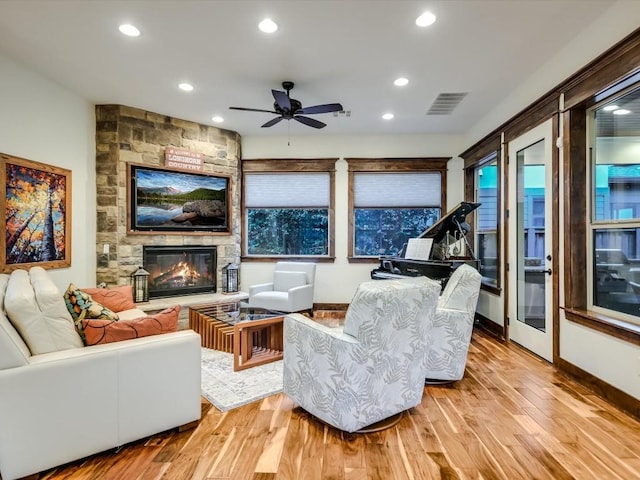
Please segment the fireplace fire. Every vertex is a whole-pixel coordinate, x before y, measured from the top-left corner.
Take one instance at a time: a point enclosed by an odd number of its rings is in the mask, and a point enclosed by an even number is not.
[[[184,246],[180,247],[168,246],[144,246],[143,251],[143,266],[149,273],[149,298],[157,298],[202,293],[216,293],[216,246]]]

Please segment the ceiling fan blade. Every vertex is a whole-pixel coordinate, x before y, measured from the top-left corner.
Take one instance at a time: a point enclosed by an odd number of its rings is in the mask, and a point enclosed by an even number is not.
[[[262,128],[270,127],[278,123],[282,120],[283,120],[283,117],[279,116],[281,117],[277,117],[267,122],[260,127],[264,127]]]
[[[326,104],[307,107],[301,109],[296,111],[296,114],[300,113],[301,114],[318,114],[323,113],[336,112],[344,110],[342,105],[339,103],[333,103],[329,104]]]
[[[271,110],[259,109],[252,108],[238,107],[229,107],[229,109],[245,111],[263,112],[268,113],[277,114],[277,112]]]
[[[291,110],[291,103],[288,95],[284,92],[276,90],[272,90],[273,96],[277,104],[281,109],[286,110]]]
[[[293,117],[293,118],[299,122],[314,128],[320,129],[326,126],[326,124],[312,118],[297,115]]]

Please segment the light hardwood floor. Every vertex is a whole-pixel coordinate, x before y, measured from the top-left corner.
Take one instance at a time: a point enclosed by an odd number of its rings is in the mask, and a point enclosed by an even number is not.
[[[426,387],[421,405],[409,411],[396,426],[382,432],[363,435],[344,434],[324,425],[308,415],[282,394],[224,413],[202,400],[203,417],[197,428],[182,432],[170,431],[127,445],[118,452],[108,452],[43,473],[40,477],[48,480],[165,479],[295,480],[300,479],[508,479],[640,479],[640,423],[571,380],[557,373],[552,366],[516,346],[502,343],[482,331],[475,331],[464,380],[450,386]]]

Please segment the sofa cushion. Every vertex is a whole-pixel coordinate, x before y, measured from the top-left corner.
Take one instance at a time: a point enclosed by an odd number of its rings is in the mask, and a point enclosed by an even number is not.
[[[64,302],[75,323],[76,329],[81,338],[82,342],[86,344],[84,329],[81,320],[86,319],[103,319],[111,321],[115,321],[119,320],[118,315],[98,302],[94,301],[90,295],[78,288],[72,282],[64,295]]]
[[[4,314],[4,297],[9,278],[8,274],[0,274],[0,370],[10,368],[26,365],[31,355],[27,346],[16,330]]]
[[[81,290],[91,296],[92,300],[115,312],[122,312],[120,311],[135,309],[136,306],[133,300],[133,289],[131,285],[123,285],[123,286],[104,288],[82,288]]]
[[[125,310],[118,312],[119,322],[124,320],[128,321],[147,316],[147,312],[144,311],[137,308]]]
[[[46,271],[40,267],[33,267],[29,273],[25,270],[16,270],[10,275],[5,295],[5,308],[9,319],[29,348],[33,355],[74,348],[82,347],[82,341],[75,330],[73,321],[66,310],[62,296]]]
[[[108,343],[177,331],[178,321],[180,306],[176,306],[168,308],[156,314],[132,320],[125,320],[119,321],[96,319],[85,319],[81,320],[85,334],[86,345],[92,345]]]
[[[274,271],[274,290],[277,291],[285,292],[292,288],[306,285],[306,281],[307,277],[305,272],[281,271]]]
[[[102,319],[116,321],[119,319],[118,315],[113,311],[93,299],[92,296],[77,287],[72,282],[63,296],[68,310],[77,325],[79,320],[86,318],[91,319]]]
[[[63,340],[69,343],[58,350],[83,347],[83,343],[74,328],[68,329],[69,324],[73,325],[73,321],[66,308],[64,300],[59,290],[46,270],[38,265],[29,269],[29,276],[39,309],[49,322],[55,321],[64,326],[64,330],[59,333],[69,336]]]

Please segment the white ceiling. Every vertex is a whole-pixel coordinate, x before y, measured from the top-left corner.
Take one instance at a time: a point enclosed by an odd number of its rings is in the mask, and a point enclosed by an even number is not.
[[[570,41],[616,2],[612,0],[428,0],[424,1],[306,0],[275,1],[231,0],[171,1],[159,0],[0,0],[0,51],[96,104],[121,104],[236,131],[243,135],[376,134],[422,133],[465,133],[511,92],[534,74],[560,46]],[[272,89],[280,89],[284,79],[296,82],[292,95],[306,106],[339,101],[352,116],[312,115],[328,126],[319,131],[293,121],[261,129],[260,125],[272,118],[271,114],[228,110],[229,106],[273,109]],[[446,116],[426,116],[426,112],[439,93],[469,92],[454,112]],[[429,9],[439,17],[433,26],[419,29],[414,22],[417,15]],[[259,31],[256,24],[266,16],[277,22],[280,30],[269,36]],[[117,31],[121,23],[133,23],[143,32],[139,38],[127,38]],[[178,82],[190,81],[196,89],[188,94],[177,89]],[[397,76],[409,77],[409,85],[400,89],[392,83]],[[223,115],[225,123],[213,124],[212,115]],[[384,112],[394,112],[392,122],[380,119]]]

